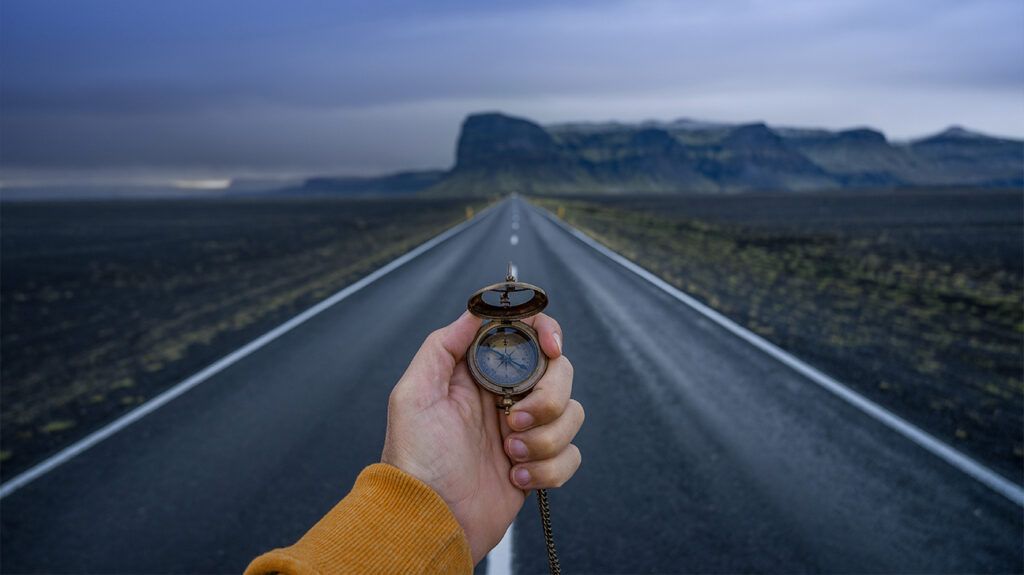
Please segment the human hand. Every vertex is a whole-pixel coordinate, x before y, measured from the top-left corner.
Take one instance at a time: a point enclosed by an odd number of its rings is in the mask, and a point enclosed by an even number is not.
[[[381,460],[408,473],[432,487],[448,505],[465,532],[476,564],[498,543],[523,504],[528,489],[559,487],[574,475],[581,461],[579,449],[570,443],[584,422],[583,406],[570,398],[573,374],[571,363],[561,354],[562,331],[556,321],[542,313],[524,320],[537,331],[543,352],[550,358],[546,373],[527,396],[515,404],[507,417],[496,406],[495,397],[474,383],[464,358],[482,321],[467,312],[451,324],[428,335],[389,398],[387,434]]]

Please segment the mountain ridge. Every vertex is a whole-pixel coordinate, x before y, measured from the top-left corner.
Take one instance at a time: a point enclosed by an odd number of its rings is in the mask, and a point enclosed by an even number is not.
[[[865,126],[839,130],[816,128],[772,127],[762,122],[735,124],[679,118],[671,121],[617,122],[576,122],[545,125],[495,111],[469,114],[463,121],[456,147],[456,164],[447,171],[402,172],[377,178],[310,178],[297,192],[315,193],[416,193],[436,195],[498,195],[512,192],[554,194],[633,193],[735,193],[740,192],[834,190],[874,187],[950,186],[1024,187],[1024,141],[990,136],[953,125],[936,134],[904,142],[892,142],[881,131]]]

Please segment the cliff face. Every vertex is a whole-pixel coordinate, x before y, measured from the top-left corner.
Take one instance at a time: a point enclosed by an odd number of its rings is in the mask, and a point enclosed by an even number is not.
[[[457,146],[456,168],[470,169],[476,166],[488,166],[511,164],[546,163],[558,157],[560,150],[552,137],[538,125],[522,119],[514,118],[495,113],[471,115],[463,122]]]
[[[456,164],[442,181],[430,189],[434,192],[458,194],[470,193],[499,194],[514,192],[565,192],[588,187],[596,183],[591,177],[587,164],[557,142],[553,136],[540,126],[532,122],[495,113],[470,115],[463,123],[457,145]]]
[[[768,190],[789,191],[841,189],[886,186],[945,185],[1024,186],[1024,142],[994,138],[955,128],[933,137],[901,145],[890,143],[882,133],[865,127],[838,132],[815,129],[774,129],[764,124],[731,125],[684,121],[637,124],[565,124],[546,128],[533,122],[496,113],[470,115],[463,124],[458,143],[456,166],[430,190],[437,193],[625,193],[629,192],[706,193]]]

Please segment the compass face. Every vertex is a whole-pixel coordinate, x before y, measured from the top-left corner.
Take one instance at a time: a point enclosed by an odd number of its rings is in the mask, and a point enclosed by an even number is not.
[[[527,336],[519,329],[513,326],[500,326],[489,329],[479,342],[475,349],[475,359],[480,372],[495,384],[504,387],[513,387],[527,380],[537,368],[539,350],[535,341]]]

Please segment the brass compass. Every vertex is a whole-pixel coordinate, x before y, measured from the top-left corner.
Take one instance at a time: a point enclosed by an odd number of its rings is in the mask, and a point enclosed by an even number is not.
[[[510,261],[505,281],[482,288],[469,299],[467,306],[472,314],[485,320],[479,329],[468,351],[468,365],[473,378],[483,388],[498,396],[497,406],[508,414],[512,405],[532,390],[545,373],[548,361],[540,345],[537,332],[522,320],[539,313],[549,304],[546,292],[538,286],[518,281]],[[550,572],[554,575],[560,575],[561,571],[553,538],[548,497],[545,489],[537,489],[537,495]]]
[[[469,299],[467,307],[472,314],[485,320],[478,331],[468,352],[468,366],[475,381],[482,387],[498,396],[498,406],[508,412],[513,403],[529,392],[544,374],[547,366],[547,359],[540,346],[537,332],[522,320],[541,312],[549,302],[544,290],[537,286],[517,281],[511,262],[505,281],[482,288]]]

